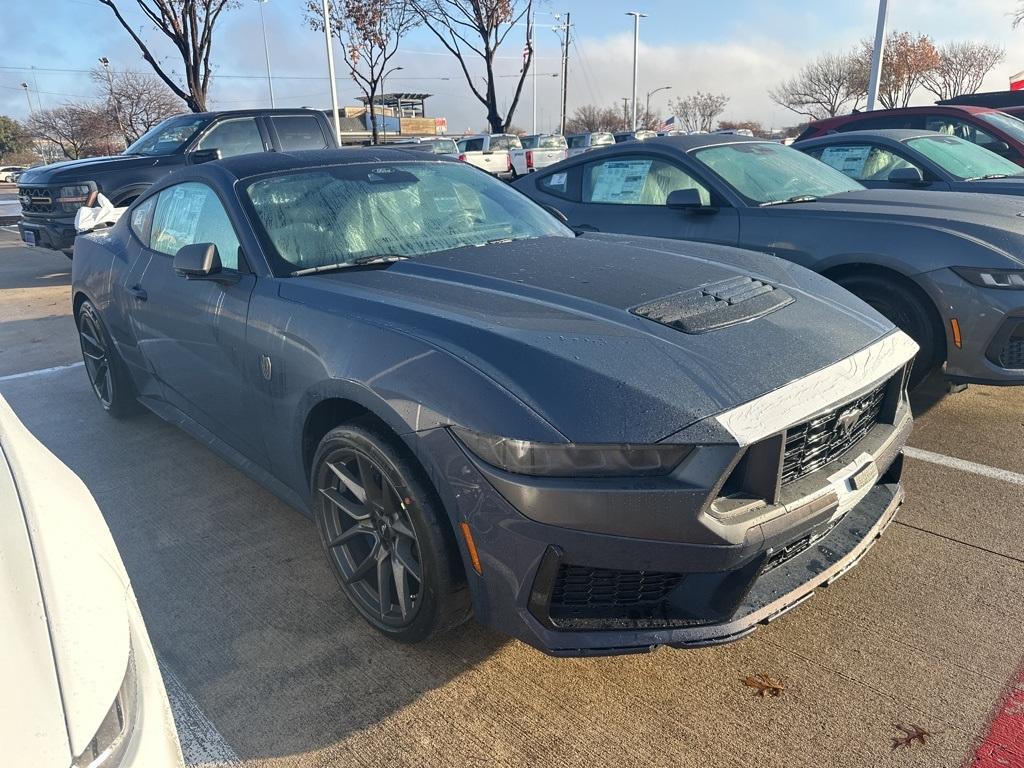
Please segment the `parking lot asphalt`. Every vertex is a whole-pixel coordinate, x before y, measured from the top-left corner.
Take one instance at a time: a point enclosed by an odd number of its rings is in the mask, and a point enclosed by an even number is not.
[[[855,569],[800,607],[738,643],[715,648],[588,660],[556,660],[472,623],[424,647],[391,644],[369,629],[343,599],[324,560],[313,524],[189,437],[149,414],[119,423],[100,411],[82,371],[70,308],[69,261],[62,254],[22,247],[10,231],[0,232],[0,391],[31,431],[84,480],[103,511],[126,565],[168,680],[187,761],[193,766],[538,766],[912,766],[981,768],[1024,765],[1024,756],[1005,734],[1024,734],[1024,707],[1011,707],[1024,652],[1024,390],[975,387],[949,396],[936,380],[914,395],[917,420],[906,470],[907,502],[894,525]],[[779,697],[760,697],[740,680],[762,672],[780,680],[785,689]],[[894,750],[897,725],[918,726],[932,734],[925,743]]]

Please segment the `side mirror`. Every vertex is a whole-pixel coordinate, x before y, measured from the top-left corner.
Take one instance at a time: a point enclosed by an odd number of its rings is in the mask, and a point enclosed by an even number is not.
[[[892,170],[887,178],[890,183],[899,184],[917,185],[925,183],[920,169],[913,167],[903,167]]]
[[[988,147],[992,151],[1002,156],[1008,156],[1012,155],[1011,149],[1007,143],[1003,141],[998,141]]]
[[[549,213],[558,219],[562,224],[568,225],[569,221],[567,215],[555,206],[548,204],[542,204],[542,207]]]
[[[680,210],[692,210],[706,208],[702,202],[699,190],[692,188],[673,190],[667,197],[665,205],[669,208]]]
[[[222,266],[217,247],[214,243],[197,243],[184,246],[174,255],[173,266],[175,273],[187,279],[209,279],[214,278],[221,272]]]
[[[189,153],[188,158],[190,164],[196,165],[212,161],[220,160],[222,156],[220,148],[197,149]]]

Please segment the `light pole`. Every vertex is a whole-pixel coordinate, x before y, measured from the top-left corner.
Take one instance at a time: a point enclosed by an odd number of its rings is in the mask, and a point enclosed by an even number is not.
[[[872,56],[866,107],[866,111],[872,111],[875,107],[883,60],[886,34],[887,14],[887,0],[879,0],[879,5],[876,28],[876,32]]]
[[[272,82],[271,68],[267,35],[265,24],[264,13],[263,7],[267,0],[255,0],[259,5],[264,46],[267,75],[267,80],[270,98],[271,108],[275,108],[275,100]]]
[[[382,74],[381,78],[382,102],[386,100],[386,77],[394,72],[405,69],[401,66],[397,66]],[[382,143],[386,143],[386,116],[383,112],[384,104],[382,103],[382,115],[383,138]]]
[[[109,67],[109,59],[105,56],[98,59],[103,68],[108,86],[108,102],[110,110],[112,111],[117,125],[125,141],[125,148],[129,144],[124,125],[122,122],[114,92],[113,77]]]
[[[655,89],[646,93],[646,107],[644,115],[645,119],[649,119],[650,115],[650,102],[651,96],[661,91],[671,89],[673,86],[664,86]]]
[[[22,82],[21,85],[25,92],[29,110],[29,117],[31,117],[34,111],[30,95],[29,86],[27,82]]]
[[[638,59],[639,25],[640,18],[648,16],[639,12],[628,12],[625,14],[634,17],[634,35],[633,58],[633,75],[632,98],[632,131],[636,132],[637,122],[637,93]]]
[[[333,120],[336,145],[340,146],[340,122],[335,74],[330,16],[330,0],[324,0],[322,4],[329,76],[332,105]]]

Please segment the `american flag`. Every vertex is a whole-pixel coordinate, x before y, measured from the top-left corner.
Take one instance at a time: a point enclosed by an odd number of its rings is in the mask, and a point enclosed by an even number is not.
[[[676,124],[676,115],[671,115],[665,119],[663,123],[658,127],[658,131],[663,132],[673,130],[677,127]]]

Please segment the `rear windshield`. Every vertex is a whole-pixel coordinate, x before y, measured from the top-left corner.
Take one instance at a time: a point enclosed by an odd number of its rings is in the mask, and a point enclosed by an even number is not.
[[[602,146],[614,144],[615,139],[612,133],[595,133],[591,135],[591,146]]]
[[[398,255],[411,258],[434,252],[467,246],[480,246],[496,240],[513,240],[555,236],[572,237],[573,233],[542,208],[503,183],[461,163],[413,162],[365,163],[301,170],[259,179],[247,185],[246,192],[258,220],[281,260],[274,270],[286,274],[297,269],[351,262],[359,259]]]
[[[546,135],[540,137],[537,146],[544,149],[565,149],[567,145],[564,137],[559,135]]]

